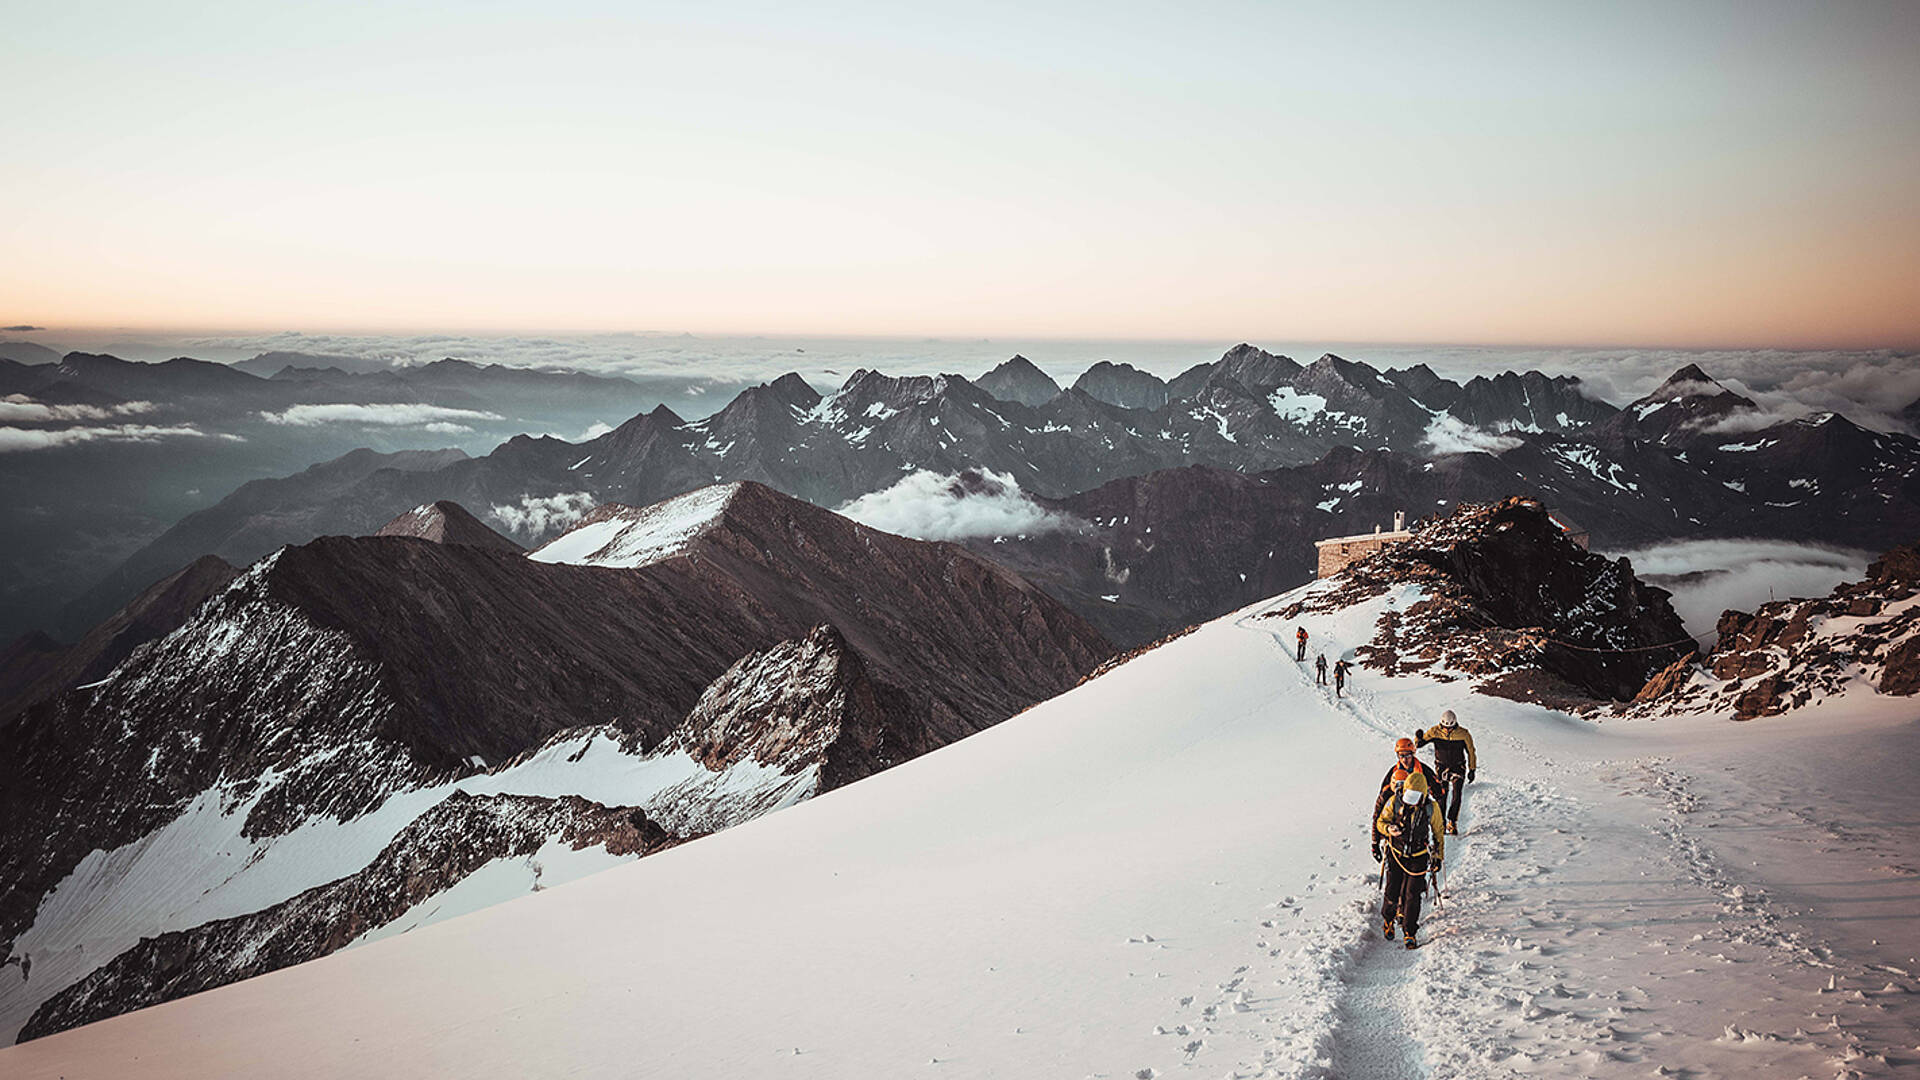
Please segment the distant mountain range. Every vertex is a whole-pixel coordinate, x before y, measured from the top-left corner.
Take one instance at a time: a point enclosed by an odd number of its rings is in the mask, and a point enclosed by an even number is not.
[[[861,369],[825,397],[794,373],[742,392],[717,413],[690,423],[662,405],[591,441],[515,437],[485,456],[416,468],[328,468],[252,487],[185,519],[115,572],[75,609],[71,624],[90,625],[158,578],[208,553],[242,565],[281,546],[332,533],[365,533],[410,507],[451,499],[524,543],[538,543],[595,504],[645,504],[710,483],[750,479],[829,508],[888,488],[915,471],[996,475],[1079,526],[968,542],[1032,575],[1118,640],[1137,643],[1308,578],[1313,539],[1369,530],[1403,509],[1417,518],[1463,501],[1533,491],[1582,523],[1603,546],[1685,537],[1753,536],[1877,547],[1920,530],[1920,439],[1865,430],[1835,413],[1777,423],[1691,365],[1625,410],[1583,396],[1577,379],[1530,372],[1453,383],[1423,366],[1385,371],[1330,355],[1305,366],[1245,344],[1164,384],[1149,374],[1106,363],[1036,407],[991,395],[981,384],[1036,401],[1053,382],[1018,356],[974,383],[955,375],[895,377]]]
[[[684,409],[703,409],[706,400],[724,401],[741,387],[700,377],[614,378],[445,360],[419,366],[355,372],[325,366],[317,358],[285,353],[270,379],[233,366],[186,358],[151,364],[77,352],[44,364],[0,358],[0,398],[7,398],[0,430],[0,500],[16,510],[0,523],[6,573],[0,576],[0,642],[33,628],[71,640],[152,581],[184,564],[168,566],[78,618],[61,615],[74,599],[186,516],[251,480],[283,476],[357,449],[388,453],[454,447],[480,453],[517,434],[555,432],[571,436],[607,428],[664,401]]]

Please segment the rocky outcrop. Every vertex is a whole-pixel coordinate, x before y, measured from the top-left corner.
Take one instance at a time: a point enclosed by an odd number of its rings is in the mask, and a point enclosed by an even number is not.
[[[1702,669],[1658,697],[1657,711],[1723,713],[1740,720],[1779,715],[1847,692],[1861,683],[1889,696],[1920,694],[1920,543],[1895,548],[1871,564],[1863,581],[1842,584],[1826,597],[1782,600],[1769,603],[1752,612],[1726,611],[1718,621],[1716,642]]]
[[[912,725],[912,712],[898,689],[874,683],[866,664],[832,625],[821,625],[806,636],[745,657],[713,682],[665,747],[682,750],[715,773],[746,760],[792,773],[810,765],[822,768],[820,791],[842,786],[916,756],[940,744],[930,732]]]
[[[1632,700],[1653,676],[1696,650],[1663,590],[1640,584],[1627,563],[1588,552],[1569,540],[1537,499],[1513,497],[1496,504],[1474,504],[1414,526],[1412,538],[1350,565],[1320,590],[1276,613],[1288,622],[1349,605],[1410,584],[1422,587],[1417,601],[1385,615],[1374,641],[1355,650],[1362,664],[1389,673],[1419,669],[1437,678],[1474,677],[1483,691],[1538,698],[1543,692],[1561,698],[1584,696],[1591,702]]]
[[[473,796],[457,791],[408,825],[368,866],[353,875],[314,888],[262,911],[144,940],[41,1005],[20,1034],[21,1042],[327,955],[396,920],[412,906],[446,890],[488,864],[502,860],[526,860],[537,889],[541,870],[535,855],[552,842],[576,850],[598,846],[611,856],[639,857],[681,842],[631,807],[607,807],[576,797],[548,798],[514,795]]]

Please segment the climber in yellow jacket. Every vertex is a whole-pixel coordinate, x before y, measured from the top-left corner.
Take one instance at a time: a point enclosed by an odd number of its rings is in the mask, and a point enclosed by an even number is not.
[[[1399,785],[1397,794],[1380,809],[1375,824],[1384,840],[1382,919],[1384,938],[1393,939],[1396,919],[1401,923],[1406,949],[1416,949],[1422,899],[1429,875],[1439,872],[1444,854],[1444,831],[1441,813],[1423,774],[1417,771],[1409,773]]]
[[[1433,744],[1435,764],[1440,780],[1440,787],[1435,793],[1435,799],[1443,805],[1447,834],[1455,834],[1465,784],[1473,782],[1477,773],[1477,755],[1471,734],[1458,721],[1453,710],[1445,710],[1441,715],[1439,724],[1415,733],[1416,748]]]

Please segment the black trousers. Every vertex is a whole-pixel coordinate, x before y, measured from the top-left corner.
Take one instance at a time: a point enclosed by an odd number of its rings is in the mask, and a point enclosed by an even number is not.
[[[1441,789],[1437,796],[1446,820],[1451,823],[1457,823],[1465,784],[1465,776],[1463,771],[1441,771]]]
[[[1427,856],[1397,856],[1387,844],[1383,849],[1384,858],[1383,865],[1385,876],[1382,915],[1383,923],[1400,922],[1405,936],[1413,937],[1417,934],[1426,882]]]

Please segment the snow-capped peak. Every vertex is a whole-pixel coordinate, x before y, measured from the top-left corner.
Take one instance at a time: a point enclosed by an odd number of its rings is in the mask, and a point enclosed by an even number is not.
[[[741,486],[739,482],[705,487],[641,509],[612,503],[596,509],[572,529],[530,553],[527,558],[543,562],[632,569],[666,560],[684,552],[689,544],[716,523]]]

